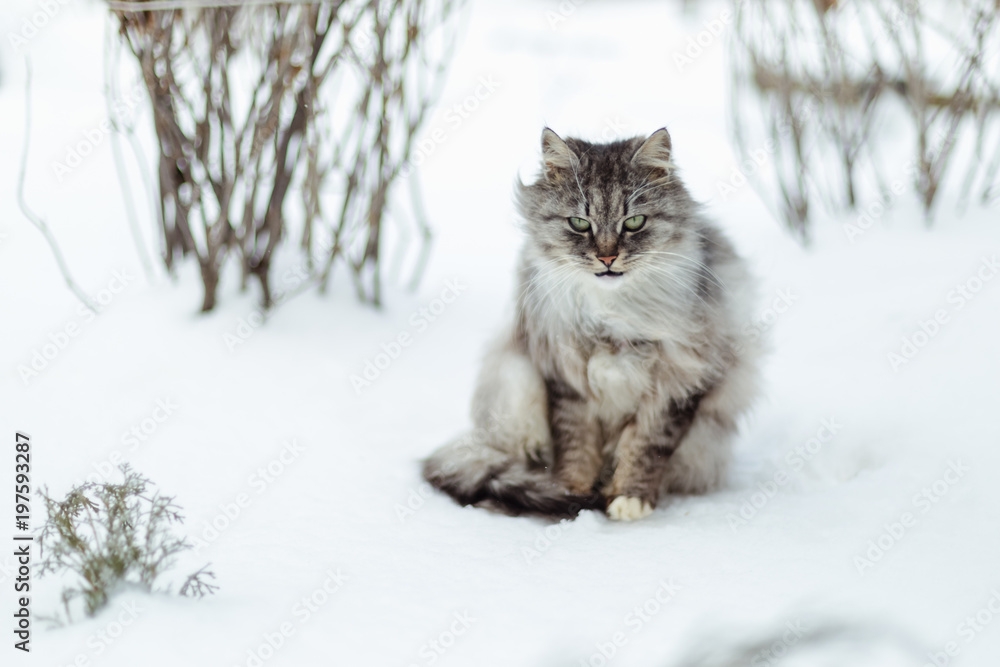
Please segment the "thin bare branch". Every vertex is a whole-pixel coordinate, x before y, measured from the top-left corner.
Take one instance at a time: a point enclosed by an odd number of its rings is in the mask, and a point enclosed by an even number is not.
[[[25,85],[25,118],[24,141],[19,174],[18,189],[18,204],[23,214],[39,231],[45,239],[55,259],[61,274],[70,290],[82,304],[94,313],[98,313],[96,303],[80,288],[72,277],[68,266],[56,240],[45,220],[28,206],[24,192],[30,143],[31,121],[31,68],[30,59],[25,55],[26,80]]]

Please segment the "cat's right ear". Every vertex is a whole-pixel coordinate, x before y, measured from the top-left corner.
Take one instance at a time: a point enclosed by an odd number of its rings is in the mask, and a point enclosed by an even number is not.
[[[565,178],[578,167],[578,158],[562,138],[546,126],[543,130],[541,139],[542,151],[543,173],[546,179],[554,182],[558,182]]]

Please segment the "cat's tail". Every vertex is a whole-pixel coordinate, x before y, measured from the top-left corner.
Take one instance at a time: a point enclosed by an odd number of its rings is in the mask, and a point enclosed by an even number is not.
[[[564,489],[553,479],[550,467],[543,463],[521,456],[516,456],[488,444],[461,438],[440,448],[424,462],[423,475],[428,482],[451,496],[462,505],[476,505],[514,515],[535,514],[559,517],[574,517],[583,509],[604,510],[604,501],[598,494],[586,495],[573,494]]]

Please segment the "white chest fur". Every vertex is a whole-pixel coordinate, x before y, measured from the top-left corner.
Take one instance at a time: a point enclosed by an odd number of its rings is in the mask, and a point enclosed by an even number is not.
[[[633,414],[641,396],[651,389],[652,385],[651,371],[653,360],[649,355],[640,353],[627,347],[619,349],[601,346],[591,355],[587,363],[587,381],[598,415],[602,420],[613,423]]]

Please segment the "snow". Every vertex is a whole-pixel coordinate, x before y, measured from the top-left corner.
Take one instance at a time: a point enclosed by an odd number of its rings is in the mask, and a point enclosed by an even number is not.
[[[145,280],[127,227],[107,139],[61,182],[50,164],[104,118],[101,70],[104,18],[96,3],[67,3],[27,46],[34,63],[34,128],[27,198],[47,217],[81,286],[111,300],[96,319],[84,315],[61,281],[47,246],[16,208],[15,190],[23,124],[23,66],[5,39],[0,97],[0,293],[2,357],[0,433],[33,436],[33,483],[60,493],[121,455],[184,506],[190,538],[212,537],[208,524],[228,525],[166,576],[174,585],[207,561],[218,576],[219,594],[202,600],[124,591],[101,615],[55,630],[36,620],[31,658],[4,646],[5,664],[59,665],[622,665],[674,665],[691,650],[719,647],[746,637],[774,637],[781,653],[799,641],[800,629],[842,624],[866,628],[884,640],[881,653],[865,643],[849,662],[856,665],[995,665],[1000,657],[999,488],[992,476],[1000,462],[1000,356],[996,351],[1000,304],[998,209],[973,209],[960,218],[946,195],[929,231],[910,192],[852,244],[843,230],[857,214],[819,219],[814,247],[805,251],[789,239],[749,185],[724,199],[717,188],[738,165],[730,147],[723,36],[682,69],[672,57],[724,9],[713,2],[686,16],[667,2],[473,2],[441,102],[426,129],[445,132],[420,169],[436,237],[428,272],[416,294],[390,285],[381,311],[358,305],[343,274],[326,297],[310,292],[290,300],[258,327],[255,293],[240,294],[235,280],[225,282],[216,312],[199,316],[200,286],[192,266],[176,280]],[[509,313],[519,235],[511,201],[513,179],[533,176],[542,125],[567,135],[607,138],[669,127],[684,177],[748,258],[761,280],[758,328],[772,339],[764,396],[740,435],[731,482],[717,494],[670,499],[643,521],[622,525],[590,512],[561,525],[463,508],[421,484],[418,459],[469,425],[468,404],[482,348]],[[72,323],[79,329],[38,376],[24,382],[17,369]],[[410,340],[370,386],[357,393],[350,380],[404,332]],[[33,614],[52,614],[59,609],[59,580],[43,578],[32,591]],[[499,83],[456,127],[446,113],[474,93],[484,76]],[[760,653],[752,664],[837,664],[851,646],[842,641],[816,648],[834,662],[782,662]],[[4,35],[38,7],[20,0],[0,14]],[[4,618],[13,610],[11,558],[0,558]],[[905,339],[924,343],[895,370],[887,355],[901,352]],[[449,286],[458,296],[440,310],[435,302]],[[137,444],[127,433],[145,422],[148,435]],[[251,334],[231,351],[226,336]]]

